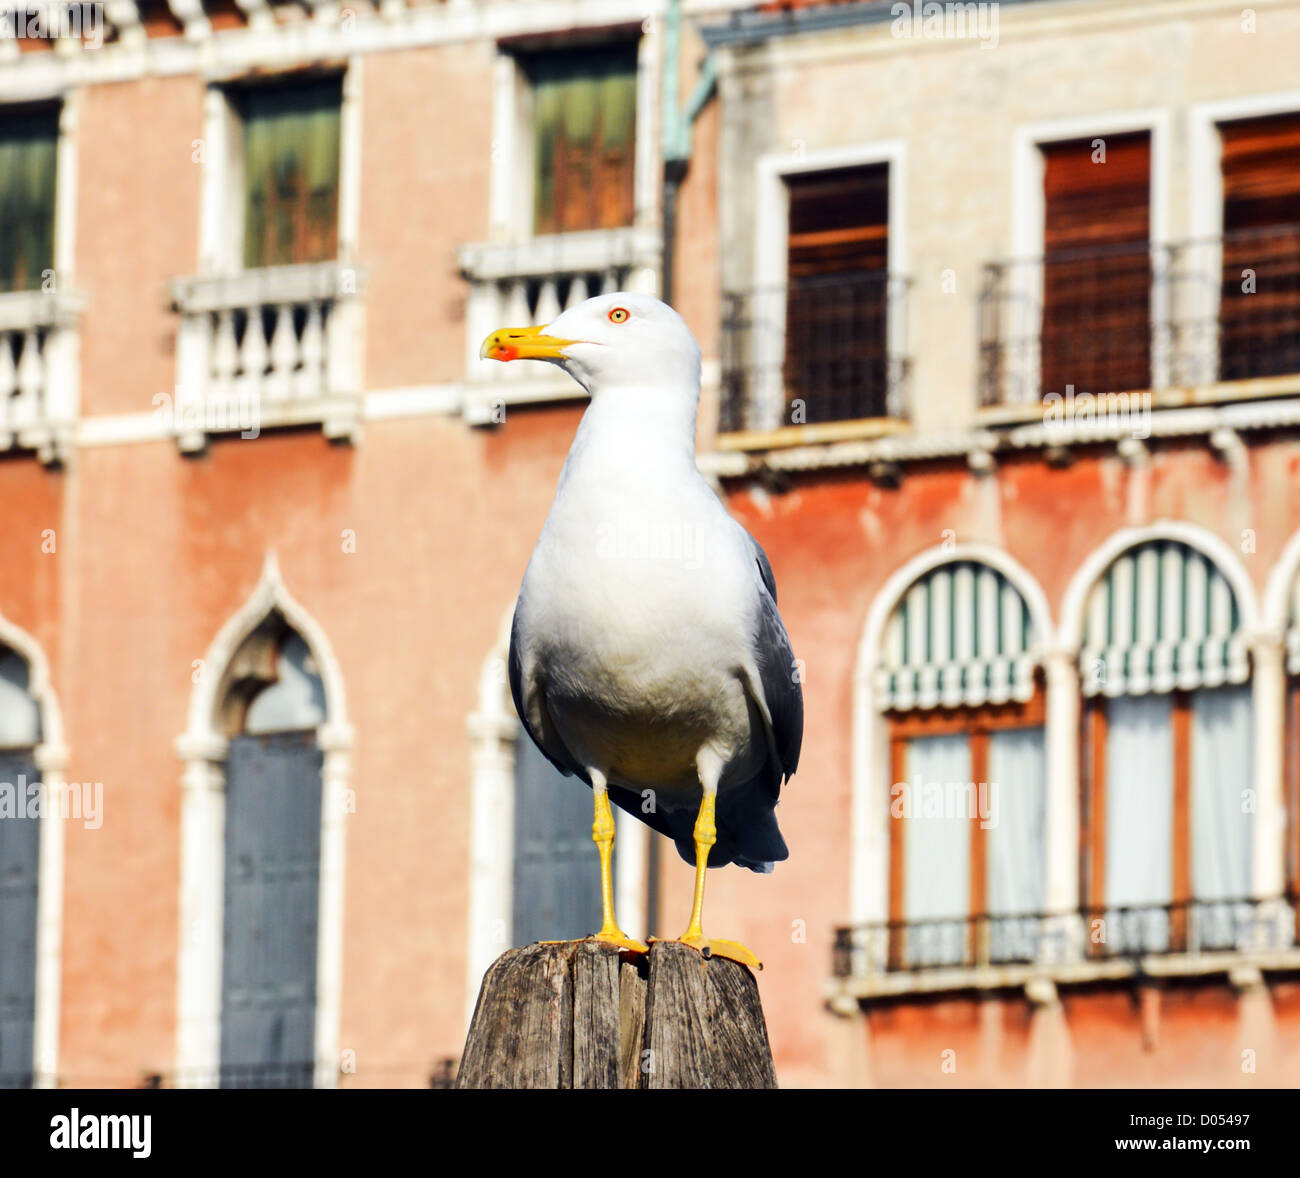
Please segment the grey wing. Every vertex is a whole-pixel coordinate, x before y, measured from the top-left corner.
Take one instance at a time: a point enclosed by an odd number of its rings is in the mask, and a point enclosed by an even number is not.
[[[761,688],[771,721],[772,736],[781,777],[788,780],[796,771],[800,755],[803,731],[803,703],[800,674],[788,636],[773,597],[767,592],[763,592],[753,638]]]
[[[752,639],[760,677],[760,684],[771,721],[773,739],[781,776],[788,779],[796,771],[801,749],[803,726],[803,702],[799,674],[791,645],[777,606],[777,593],[774,574],[769,559],[760,544],[742,527],[753,553],[763,586],[758,617]]]
[[[764,584],[774,604],[778,601],[774,574],[769,560],[764,550],[755,538],[746,530],[742,528],[751,546]]]
[[[590,780],[586,772],[569,751],[551,723],[543,698],[539,702],[540,729],[530,721],[523,676],[518,610],[517,608],[512,623],[508,660],[508,677],[514,706],[526,732],[545,757],[563,774],[577,776],[590,786]]]

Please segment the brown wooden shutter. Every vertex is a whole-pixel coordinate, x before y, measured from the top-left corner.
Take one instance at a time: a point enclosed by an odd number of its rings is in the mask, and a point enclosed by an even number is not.
[[[1068,384],[1078,392],[1102,393],[1150,388],[1150,138],[1146,132],[1044,144],[1044,245],[1041,392],[1065,393]],[[1093,142],[1104,140],[1104,163]]]
[[[633,223],[635,208],[635,127],[637,50],[633,42],[591,51],[537,54],[525,61],[533,92],[534,166],[534,233],[543,234],[621,227]]]
[[[788,274],[784,374],[788,421],[792,421],[795,400],[804,403],[807,423],[882,417],[887,413],[888,165],[875,166],[791,175],[787,180],[789,199]]]
[[[1219,334],[1220,380],[1236,380],[1300,372],[1300,113],[1221,124],[1224,229]]]
[[[337,222],[341,89],[341,78],[334,77],[248,89],[238,96],[243,123],[245,200],[244,265],[251,268],[332,260],[337,256]]]

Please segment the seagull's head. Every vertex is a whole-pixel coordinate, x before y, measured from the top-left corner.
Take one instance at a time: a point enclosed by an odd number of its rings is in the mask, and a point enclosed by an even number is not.
[[[618,291],[591,298],[564,311],[550,323],[538,327],[502,328],[490,334],[481,345],[480,357],[507,362],[519,359],[543,360],[561,366],[594,397],[613,389],[670,386],[688,389],[693,399],[698,396],[700,373],[700,349],[683,318],[667,304],[649,295]]]

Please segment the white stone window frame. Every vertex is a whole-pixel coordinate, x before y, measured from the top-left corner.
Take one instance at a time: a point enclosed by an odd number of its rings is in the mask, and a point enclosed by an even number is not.
[[[1055,631],[1045,594],[1034,576],[1006,552],[984,542],[931,547],[902,565],[873,597],[859,644],[853,679],[852,763],[853,777],[850,919],[854,925],[889,921],[890,838],[889,833],[890,788],[889,731],[876,691],[876,673],[884,658],[887,623],[914,584],[936,568],[964,562],[987,567],[1002,575],[1021,595],[1029,611],[1036,640],[1027,653],[1046,671],[1048,685],[1045,739],[1047,770],[1047,878],[1045,890],[1047,910],[1068,910],[1076,906],[1077,881],[1070,881],[1076,859],[1069,857],[1066,872],[1060,869],[1058,852],[1077,831],[1077,805],[1070,788],[1068,749],[1073,747],[1078,722],[1071,728],[1069,709],[1059,707],[1072,678],[1077,695],[1077,678],[1072,661],[1055,656],[1053,635]]]
[[[571,270],[600,270],[614,265],[631,273],[626,285],[640,293],[659,294],[662,265],[660,101],[660,22],[647,18],[637,42],[634,213],[632,226],[541,236],[535,234],[532,92],[517,44],[498,45],[492,68],[492,131],[488,241],[466,245],[460,252],[460,265],[470,282],[466,320],[466,391],[463,414],[472,425],[496,421],[495,409],[512,404],[583,400],[587,394],[567,376],[536,365],[512,365],[508,371],[485,368],[477,352],[482,339],[496,327],[524,325],[504,320],[528,314],[518,290],[501,298],[498,286],[511,278],[546,274],[562,254]],[[547,298],[536,314],[543,322],[564,309]],[[614,21],[609,26],[612,37],[621,37],[627,26]]]
[[[1018,125],[1012,131],[1012,264],[1020,263],[1013,281],[1014,311],[1010,323],[1002,328],[1003,337],[1023,340],[1040,338],[1043,294],[1041,261],[1045,253],[1044,146],[1059,142],[1145,132],[1150,136],[1149,241],[1153,257],[1170,242],[1170,111],[1161,108],[1115,112],[1098,112]],[[1152,325],[1168,321],[1170,312],[1168,283],[1152,283],[1149,313]],[[1024,387],[1026,397],[1040,391],[1040,378],[1041,350],[1033,348],[1026,363]],[[1152,350],[1151,388],[1164,390],[1169,384],[1168,358]],[[1024,399],[1006,401],[1008,390],[1003,389],[1003,403],[1024,404]]]
[[[467,933],[465,1026],[469,1026],[484,974],[495,959],[512,946],[514,850],[515,741],[522,727],[512,700],[508,678],[508,653],[514,608],[512,604],[499,629],[497,640],[484,662],[480,673],[477,709],[467,720],[470,749],[470,870]],[[635,938],[645,935],[651,829],[620,808],[614,806],[616,859],[614,885],[616,909],[622,929]],[[565,785],[576,790],[587,788],[576,777]]]
[[[273,74],[250,79],[245,73],[214,72],[207,75],[204,102],[198,254],[200,276],[233,275],[243,270],[243,155],[242,122],[234,101],[235,92],[256,84],[276,85],[280,78]],[[336,262],[343,265],[355,265],[360,225],[361,151],[361,56],[349,57],[341,74],[340,147],[337,220],[338,246]],[[283,80],[293,80],[300,75],[288,74]]]
[[[1221,295],[1223,217],[1222,138],[1218,125],[1227,122],[1295,113],[1300,115],[1300,89],[1195,103],[1189,108],[1188,117],[1190,211],[1189,215],[1189,265],[1209,279],[1189,293],[1187,311],[1215,327],[1207,333],[1195,361],[1198,370],[1218,376],[1218,323]],[[1213,378],[1196,382],[1189,388],[1193,399],[1232,400],[1234,382],[1222,383]],[[1235,395],[1247,399],[1261,395],[1261,382],[1248,381]],[[1283,385],[1278,391],[1294,393],[1296,377],[1282,377]]]
[[[40,740],[34,750],[34,760],[43,785],[39,840],[33,1070],[37,1088],[57,1088],[60,1026],[65,838],[63,811],[69,754],[65,740],[60,706],[52,684],[48,661],[39,643],[27,632],[0,614],[0,646],[10,648],[26,662],[29,677],[28,692],[37,705],[41,728]]]
[[[344,917],[347,794],[352,778],[353,729],[348,721],[342,668],[322,627],[286,590],[274,553],[267,555],[260,580],[248,600],[227,620],[204,655],[189,702],[187,727],[175,744],[184,767],[181,779],[181,864],[176,1049],[177,1087],[211,1087],[219,1082],[224,907],[225,763],[229,741],[218,725],[219,693],[227,667],[245,640],[274,612],[304,639],[317,663],[324,690],[326,719],[316,730],[317,747],[323,752],[314,1057],[314,1087],[336,1088],[339,1074]]]
[[[765,352],[745,358],[755,371],[773,373],[773,387],[756,395],[767,403],[764,424],[758,428],[779,428],[784,404],[783,382],[780,375],[784,358],[786,288],[788,283],[789,189],[786,181],[791,177],[838,169],[886,164],[888,168],[888,200],[887,273],[890,284],[907,273],[907,144],[900,138],[846,146],[801,151],[797,155],[789,151],[765,153],[756,161],[754,176],[756,194],[753,290],[775,295],[771,312],[772,331],[761,333]],[[906,316],[897,299],[891,297],[887,305],[886,338],[887,357],[907,356]]]

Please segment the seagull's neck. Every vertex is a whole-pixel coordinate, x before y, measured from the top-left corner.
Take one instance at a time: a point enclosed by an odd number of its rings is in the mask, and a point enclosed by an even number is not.
[[[684,397],[680,388],[647,385],[603,388],[594,396],[583,417],[570,452],[570,463],[591,463],[603,466],[652,468],[658,470],[680,466],[695,470],[695,437],[698,400],[698,385],[694,396]]]

